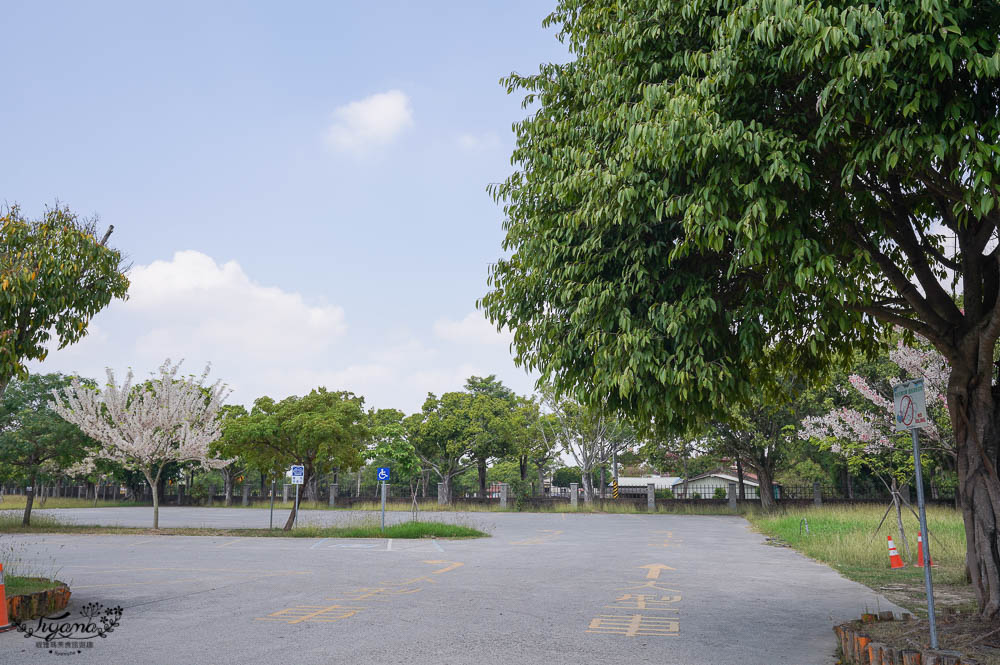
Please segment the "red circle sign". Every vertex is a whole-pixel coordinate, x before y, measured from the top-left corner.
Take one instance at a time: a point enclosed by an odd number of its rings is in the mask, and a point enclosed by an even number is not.
[[[902,421],[904,425],[908,426],[912,424],[915,413],[915,409],[911,397],[908,395],[904,395],[900,401],[902,413]]]

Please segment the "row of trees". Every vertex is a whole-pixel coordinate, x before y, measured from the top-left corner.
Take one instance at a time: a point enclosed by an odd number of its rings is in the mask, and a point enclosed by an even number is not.
[[[256,400],[249,410],[239,405],[222,406],[228,391],[222,383],[206,384],[208,369],[199,377],[179,375],[179,365],[167,360],[152,379],[136,383],[131,371],[120,384],[109,369],[106,384],[55,374],[30,376],[13,382],[0,401],[0,477],[21,480],[35,488],[42,477],[63,476],[94,483],[111,474],[121,478],[140,473],[153,496],[153,527],[158,528],[159,502],[165,484],[192,468],[219,470],[229,497],[236,478],[254,473],[261,478],[279,478],[293,464],[304,465],[306,488],[315,479],[335,472],[355,470],[368,462],[392,465],[396,483],[409,485],[414,496],[431,482],[438,482],[445,500],[451,500],[456,477],[475,472],[479,496],[486,495],[488,467],[503,460],[517,465],[517,481],[526,488],[529,474],[537,474],[539,490],[563,453],[573,456],[581,470],[586,501],[594,498],[593,473],[617,453],[635,445],[635,430],[605,410],[592,408],[547,392],[540,398],[517,396],[493,376],[468,378],[464,390],[428,396],[420,412],[408,416],[396,409],[366,410],[362,396],[320,388],[278,401],[266,396]],[[23,523],[29,524],[34,494],[29,493]],[[296,517],[293,511],[284,528],[290,528]]]

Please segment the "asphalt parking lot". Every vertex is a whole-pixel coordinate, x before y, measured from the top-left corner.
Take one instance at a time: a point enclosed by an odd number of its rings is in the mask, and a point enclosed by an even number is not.
[[[867,589],[788,549],[769,546],[739,517],[709,516],[500,513],[422,513],[422,519],[459,522],[491,532],[490,538],[471,540],[376,540],[86,535],[20,535],[0,537],[23,556],[58,569],[58,577],[72,585],[71,619],[78,620],[85,604],[123,608],[116,628],[104,637],[61,649],[15,632],[0,634],[0,663],[298,663],[549,663],[675,663],[681,665],[828,665],[834,662],[834,623],[857,617],[865,610],[899,609]],[[160,526],[267,526],[267,510],[163,508]],[[150,523],[150,508],[45,511],[66,521],[144,526]],[[302,517],[306,523],[357,522],[367,516],[339,511],[315,511]],[[408,520],[409,513],[388,513],[391,521]]]

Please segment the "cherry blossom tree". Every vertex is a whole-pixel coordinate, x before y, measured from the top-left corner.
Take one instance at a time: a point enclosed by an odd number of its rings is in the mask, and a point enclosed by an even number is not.
[[[803,419],[798,434],[800,438],[825,440],[833,452],[843,454],[852,468],[866,467],[885,484],[892,497],[890,509],[895,508],[899,536],[905,552],[909,551],[902,520],[901,500],[899,484],[908,482],[914,470],[909,447],[909,437],[901,436],[896,432],[893,400],[860,375],[851,373],[847,380],[855,392],[864,398],[862,408],[847,406],[833,409],[822,415]],[[948,421],[946,395],[950,371],[947,361],[936,351],[906,344],[901,338],[889,355],[890,363],[908,378],[924,378],[925,396],[929,406],[940,405],[941,419],[933,420],[923,433],[931,449],[937,449],[954,457],[955,453],[952,437],[947,436],[942,426]],[[850,399],[851,390],[839,385],[838,390],[844,398]],[[889,387],[899,383],[898,376],[890,377]]]
[[[142,472],[151,488],[153,499],[153,529],[158,528],[158,481],[165,464],[169,462],[195,462],[207,468],[222,468],[231,461],[214,458],[209,454],[209,446],[221,434],[220,409],[229,391],[219,380],[210,386],[204,385],[209,372],[208,366],[199,378],[177,376],[181,363],[172,364],[168,358],[159,369],[159,374],[145,383],[134,385],[131,369],[120,386],[111,369],[107,370],[108,383],[103,390],[86,386],[75,380],[61,392],[54,389],[52,407],[55,412],[101,444],[94,457],[117,462],[125,468]]]

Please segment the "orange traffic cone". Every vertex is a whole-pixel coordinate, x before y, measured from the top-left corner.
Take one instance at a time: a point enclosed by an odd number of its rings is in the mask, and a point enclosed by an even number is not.
[[[905,565],[895,546],[891,536],[887,536],[888,540],[888,546],[890,558],[890,568],[892,569],[903,568]]]
[[[5,632],[13,629],[16,627],[9,621],[5,587],[3,569],[2,563],[0,563],[0,632]]]
[[[924,557],[922,541],[922,534],[918,530],[918,547],[917,562],[914,566],[920,567],[924,567]],[[930,566],[936,566],[931,558],[930,560]]]

